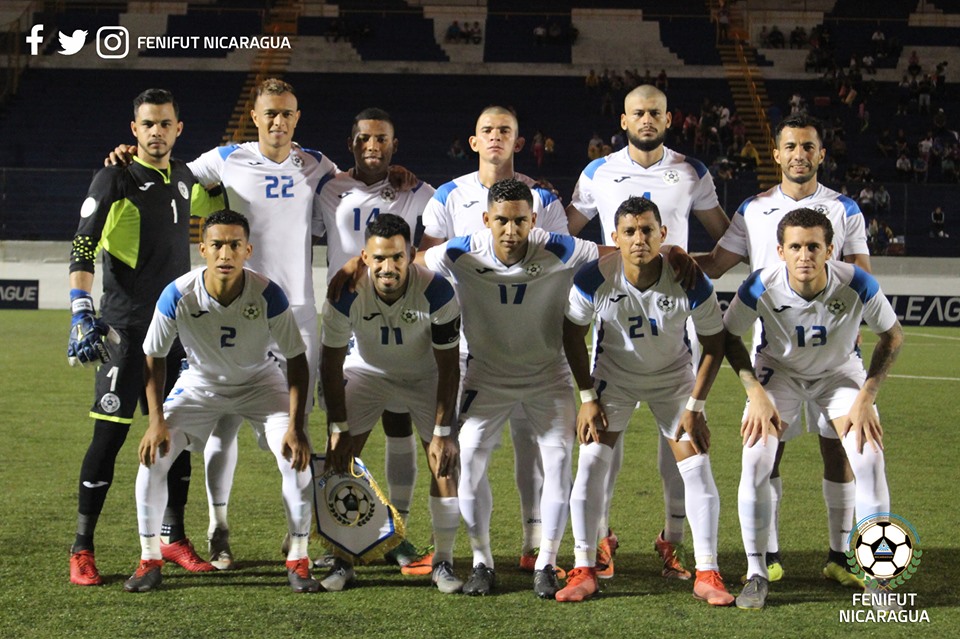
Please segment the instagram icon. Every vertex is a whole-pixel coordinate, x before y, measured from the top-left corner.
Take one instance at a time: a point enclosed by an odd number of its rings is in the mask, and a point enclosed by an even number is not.
[[[96,46],[97,54],[103,59],[118,59],[126,57],[129,51],[129,32],[124,26],[106,26],[98,29],[96,40]]]

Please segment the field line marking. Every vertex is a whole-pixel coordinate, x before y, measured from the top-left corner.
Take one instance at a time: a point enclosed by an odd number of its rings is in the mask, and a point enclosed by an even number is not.
[[[894,374],[890,374],[887,376],[892,378],[911,379],[919,380],[942,381],[960,381],[960,378],[956,377],[945,377],[925,376],[903,375]]]
[[[908,332],[904,331],[904,335],[907,336],[930,337],[930,338],[950,340],[956,341],[960,341],[960,337],[931,334]]]

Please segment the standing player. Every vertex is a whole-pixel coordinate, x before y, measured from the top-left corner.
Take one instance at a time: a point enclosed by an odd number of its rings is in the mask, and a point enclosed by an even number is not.
[[[123,585],[127,592],[146,592],[160,584],[162,562],[159,544],[159,516],[167,501],[166,480],[172,459],[187,449],[200,449],[215,426],[224,415],[237,415],[251,422],[258,436],[276,456],[282,479],[282,493],[292,542],[286,563],[290,587],[296,592],[317,592],[320,584],[311,577],[307,548],[311,518],[308,490],[311,485],[310,446],[306,432],[305,401],[309,376],[304,344],[286,298],[280,287],[266,278],[243,267],[252,252],[247,219],[231,210],[213,213],[204,223],[200,251],[207,264],[170,282],[161,295],[142,348],[145,354],[150,425],[139,446],[140,465],[136,485],[137,511],[142,553],[137,570]],[[179,334],[190,363],[165,401],[163,390],[166,355]],[[287,359],[286,380],[270,352],[275,349]]]
[[[642,85],[629,92],[624,100],[624,112],[621,116],[621,127],[626,133],[628,145],[622,150],[589,163],[580,176],[571,202],[566,211],[570,233],[578,234],[589,220],[599,215],[603,241],[609,244],[615,228],[614,217],[621,203],[630,196],[642,196],[658,203],[668,234],[666,243],[687,249],[690,213],[700,221],[714,240],[720,239],[730,222],[719,204],[712,177],[706,167],[696,159],[682,155],[664,146],[666,132],[672,121],[665,94],[654,86]],[[691,575],[680,563],[675,546],[682,541],[684,533],[684,485],[667,437],[659,437],[658,464],[663,483],[665,510],[665,525],[654,545],[663,563],[663,577],[689,579]],[[598,549],[606,568],[599,573],[601,577],[613,577],[613,554],[618,544],[616,537],[609,529],[609,509],[623,456],[623,443],[615,448],[606,490],[609,497],[598,535],[601,539]]]
[[[599,255],[595,244],[535,227],[534,196],[528,186],[516,179],[504,179],[490,187],[482,220],[489,229],[450,240],[425,252],[424,259],[430,269],[455,280],[463,316],[464,333],[470,344],[471,359],[462,382],[460,417],[461,477],[459,485],[460,506],[473,550],[473,572],[462,590],[469,595],[487,595],[496,584],[489,532],[493,498],[487,475],[489,460],[504,424],[517,407],[522,407],[527,419],[523,427],[535,435],[543,465],[543,485],[540,506],[543,522],[538,554],[534,566],[534,590],[539,597],[553,598],[558,588],[554,565],[567,518],[575,411],[572,382],[562,351],[562,314],[574,270]],[[530,466],[533,456],[520,461]]]
[[[345,473],[353,456],[359,456],[374,424],[386,409],[413,415],[431,471],[430,510],[432,517],[435,549],[431,569],[433,582],[442,593],[458,593],[463,584],[453,573],[453,548],[460,518],[457,494],[458,452],[452,432],[459,379],[460,312],[452,285],[443,277],[411,263],[417,249],[412,247],[410,227],[401,217],[384,212],[365,227],[366,243],[360,254],[367,270],[352,293],[344,293],[337,302],[326,301],[323,310],[321,372],[330,431],[328,457],[333,468]],[[327,591],[341,591],[354,576],[352,562],[339,558],[322,584]]]
[[[570,292],[563,333],[565,352],[582,398],[576,426],[580,443],[579,464],[569,504],[575,540],[575,568],[569,573],[566,586],[556,594],[557,601],[582,601],[598,591],[595,563],[598,525],[604,511],[605,485],[616,442],[627,427],[639,401],[647,402],[661,433],[669,443],[685,485],[685,498],[693,537],[697,572],[693,595],[713,605],[726,606],[735,601],[724,586],[717,564],[717,532],[719,516],[719,495],[712,474],[708,452],[710,434],[702,408],[724,357],[724,336],[722,315],[711,281],[701,274],[693,290],[686,291],[671,275],[659,250],[667,235],[657,205],[644,197],[630,197],[621,204],[614,217],[616,228],[611,238],[619,250],[579,269]],[[694,376],[686,330],[687,318],[693,318],[704,355]],[[592,374],[584,337],[596,317],[598,338]]]
[[[800,414],[805,403],[812,403],[829,418],[829,427],[839,436],[855,477],[855,506],[858,519],[890,510],[882,443],[882,429],[874,406],[875,398],[901,347],[903,334],[895,313],[872,276],[855,265],[830,260],[834,249],[832,225],[826,215],[807,207],[791,211],[779,222],[777,230],[778,254],[787,263],[757,270],[742,283],[723,320],[732,337],[744,335],[760,318],[763,328],[762,343],[752,368],[741,339],[731,339],[726,355],[743,382],[749,397],[741,430],[744,444],[741,480],[738,500],[742,535],[748,562],[746,586],[737,598],[738,608],[759,609],[765,606],[769,579],[765,556],[772,507],[769,480],[781,438],[788,440],[801,433]],[[855,348],[862,320],[879,336],[867,373]]]
[[[783,119],[775,129],[774,161],[781,165],[782,177],[780,184],[743,202],[733,217],[730,227],[710,254],[697,256],[696,260],[709,277],[718,278],[741,261],[747,261],[753,270],[781,265],[781,260],[772,242],[780,222],[789,211],[801,206],[819,211],[827,216],[834,230],[834,244],[843,260],[856,265],[867,272],[871,270],[864,218],[855,201],[818,183],[817,172],[825,157],[821,122],[809,116],[800,114]],[[824,576],[847,586],[862,588],[864,584],[848,570],[845,555],[849,534],[854,522],[854,492],[853,475],[842,445],[828,419],[810,403],[806,411],[808,427],[812,430],[818,421],[820,449],[824,464],[822,491],[827,508],[830,552],[823,570]],[[782,559],[779,552],[778,525],[779,505],[783,489],[779,469],[785,443],[781,438],[771,477],[773,507],[766,559],[770,580],[777,581],[783,577]],[[760,325],[754,330],[754,352],[760,347]]]
[[[411,189],[400,191],[389,183],[390,162],[398,147],[393,121],[388,113],[379,108],[367,108],[356,115],[348,145],[355,159],[355,166],[346,174],[325,182],[316,197],[314,211],[313,234],[327,237],[328,281],[351,258],[356,257],[365,246],[365,228],[383,213],[396,214],[405,220],[411,229],[416,229],[421,215],[434,192],[433,187],[421,181]],[[386,458],[385,469],[391,502],[405,520],[409,513],[417,474],[416,445],[409,415],[384,411],[382,418],[386,441]],[[404,574],[429,574],[432,568],[429,556],[417,561],[418,554],[409,542],[405,542],[387,554],[399,563]]]
[[[113,481],[115,461],[127,435],[144,388],[142,343],[156,300],[167,283],[189,270],[189,215],[205,216],[211,202],[184,164],[171,158],[172,149],[183,128],[177,103],[167,90],[149,88],[134,99],[131,130],[137,141],[138,157],[129,167],[104,167],[94,178],[82,206],[80,223],[73,241],[70,268],[72,323],[68,353],[71,363],[97,364],[95,400],[89,415],[95,420],[93,437],[80,469],[78,523],[70,561],[70,582],[79,585],[99,585],[103,582],[94,562],[94,532],[110,485]],[[161,545],[164,557],[192,571],[212,570],[212,566],[198,557],[185,535],[182,520],[190,472],[189,456],[182,456],[172,468],[170,508],[165,519],[169,543]],[[96,318],[91,292],[93,286],[96,251],[103,248],[103,289],[100,319]],[[179,370],[179,349],[174,351],[168,384],[172,385]],[[121,338],[119,344],[107,345],[103,341],[111,326]]]
[[[517,116],[512,110],[498,106],[489,106],[482,111],[476,123],[475,134],[469,138],[470,148],[479,155],[479,171],[458,177],[440,187],[423,212],[424,236],[420,245],[422,251],[451,238],[470,235],[484,229],[484,211],[490,189],[496,182],[506,179],[517,179],[532,189],[533,210],[540,228],[550,233],[567,234],[567,224],[561,203],[550,191],[537,187],[532,179],[514,171],[514,155],[523,148],[524,140],[520,135]],[[533,432],[525,421],[522,409],[518,408],[510,420],[515,459],[515,477],[520,499],[523,535],[520,562],[521,569],[532,571],[536,562],[537,548],[541,534],[541,516],[539,505],[543,481],[543,470]],[[464,369],[473,359],[468,344],[464,344],[461,354]]]

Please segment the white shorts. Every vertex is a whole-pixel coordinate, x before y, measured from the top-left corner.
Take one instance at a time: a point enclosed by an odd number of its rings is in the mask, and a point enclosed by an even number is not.
[[[662,435],[666,438],[673,439],[679,425],[679,421],[694,384],[692,378],[687,385],[654,388],[644,388],[638,385],[629,389],[598,379],[596,383],[599,400],[606,413],[609,432],[622,432],[626,430],[635,410],[642,402],[646,402]],[[690,440],[689,435],[684,433],[680,441]]]
[[[522,407],[526,417],[525,425],[535,433],[540,446],[551,446],[571,448],[575,439],[575,405],[572,379],[567,371],[560,371],[537,384],[488,383],[471,377],[469,371],[462,387],[459,421],[460,427],[459,441],[462,448],[495,448],[504,424],[517,407]]]
[[[409,413],[421,439],[428,442],[432,439],[436,418],[437,400],[437,377],[417,379],[391,378],[362,371],[347,369],[344,370],[347,419],[352,434],[360,434],[370,432],[385,410],[396,413]]]
[[[224,392],[219,388],[196,384],[194,380],[180,378],[163,405],[165,419],[171,429],[176,429],[186,434],[190,443],[188,449],[195,451],[201,451],[214,428],[222,417],[234,415],[238,420],[247,419],[252,427],[262,448],[267,449],[265,433],[277,429],[287,429],[289,425],[289,392],[287,383],[283,375],[277,374],[265,380]]]
[[[821,436],[833,439],[839,438],[831,422],[848,414],[866,378],[866,373],[858,360],[845,364],[838,369],[815,379],[803,379],[794,377],[773,365],[760,354],[756,363],[757,376],[762,381],[769,375],[763,386],[780,414],[781,420],[787,426],[780,441],[788,441],[805,432],[800,418],[805,404],[809,404],[808,414],[823,415],[827,419],[817,419],[816,427]]]

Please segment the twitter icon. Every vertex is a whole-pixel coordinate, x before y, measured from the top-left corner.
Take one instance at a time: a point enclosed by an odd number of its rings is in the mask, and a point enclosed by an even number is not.
[[[68,36],[61,31],[59,34],[59,40],[61,48],[60,55],[75,55],[84,45],[88,32],[80,29],[74,31],[72,35]]]

